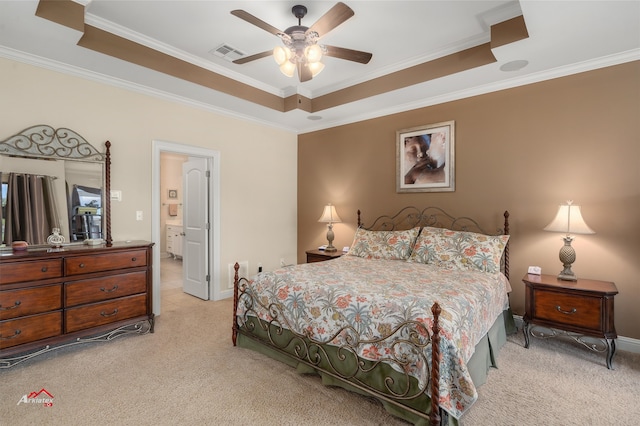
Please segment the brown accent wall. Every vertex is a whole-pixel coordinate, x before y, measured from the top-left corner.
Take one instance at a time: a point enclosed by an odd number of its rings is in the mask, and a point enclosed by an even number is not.
[[[521,279],[529,265],[542,266],[543,273],[556,274],[562,269],[557,254],[562,244],[561,235],[542,230],[556,214],[558,205],[570,198],[580,205],[585,220],[597,234],[577,236],[573,244],[578,255],[573,270],[578,276],[615,282],[619,291],[615,301],[615,318],[618,335],[640,339],[640,221],[640,61],[629,63],[343,126],[301,135],[298,140],[298,262],[305,262],[305,251],[326,242],[326,225],[317,221],[326,202],[334,203],[343,223],[334,225],[336,248],[350,244],[355,230],[357,209],[362,209],[365,224],[381,214],[394,212],[403,206],[440,206],[455,214],[476,217],[485,225],[499,227],[504,209],[511,213],[511,304],[516,314],[524,314],[524,289]],[[456,120],[456,190],[452,193],[396,193],[396,130],[449,120]]]

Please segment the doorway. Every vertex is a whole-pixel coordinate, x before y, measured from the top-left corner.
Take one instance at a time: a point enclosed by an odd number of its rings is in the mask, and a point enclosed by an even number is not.
[[[183,188],[162,188],[161,159],[163,155],[173,155],[179,158],[200,158],[208,163],[210,176],[205,196],[208,196],[207,221],[209,225],[207,246],[203,248],[209,268],[208,291],[208,299],[216,300],[220,299],[220,257],[219,252],[220,236],[220,153],[216,151],[170,142],[153,140],[152,148],[152,239],[154,243],[153,258],[153,312],[158,316],[161,312],[161,279],[160,272],[161,258],[166,242],[162,239],[165,234],[162,230],[167,220],[163,221],[163,216],[171,208],[167,205],[176,203],[177,207],[171,207],[172,213],[176,213],[176,219],[185,205],[180,206],[180,199],[184,203],[186,198],[180,197],[180,192],[184,195]],[[164,197],[161,190],[170,190],[178,192],[168,193]],[[176,197],[172,203],[169,195]]]

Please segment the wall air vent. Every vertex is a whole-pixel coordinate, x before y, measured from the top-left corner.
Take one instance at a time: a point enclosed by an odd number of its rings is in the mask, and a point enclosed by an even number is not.
[[[222,58],[230,62],[240,58],[246,55],[246,53],[239,50],[227,44],[223,44],[211,50],[209,53]]]

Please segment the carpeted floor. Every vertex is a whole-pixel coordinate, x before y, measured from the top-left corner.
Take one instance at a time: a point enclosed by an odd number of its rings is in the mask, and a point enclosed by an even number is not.
[[[163,311],[156,324],[156,332],[150,335],[123,337],[107,343],[95,343],[59,350],[0,372],[0,425],[141,425],[214,424],[237,425],[260,424],[294,425],[305,424],[338,425],[407,425],[387,414],[378,402],[340,389],[324,387],[317,377],[299,375],[290,367],[248,350],[231,346],[232,301],[204,302],[181,292],[175,259],[162,261]],[[534,339],[530,349],[524,349],[522,334],[512,335],[499,356],[499,369],[490,371],[488,382],[479,389],[479,399],[462,419],[464,425],[636,425],[640,416],[640,354],[619,352],[614,359],[615,370],[606,370],[603,355],[590,352],[571,341]],[[54,397],[51,408],[40,404],[18,404],[23,395],[45,389]]]

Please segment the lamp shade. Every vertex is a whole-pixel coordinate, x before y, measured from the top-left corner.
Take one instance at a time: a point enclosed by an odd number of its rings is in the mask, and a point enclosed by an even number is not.
[[[329,204],[324,207],[324,208],[323,212],[321,216],[318,220],[318,222],[331,223],[336,223],[341,222],[341,220],[336,211],[335,206]]]
[[[574,205],[569,200],[566,205],[560,205],[554,220],[543,229],[547,231],[562,232],[567,234],[591,234],[595,233],[585,222],[581,214],[580,206]]]

